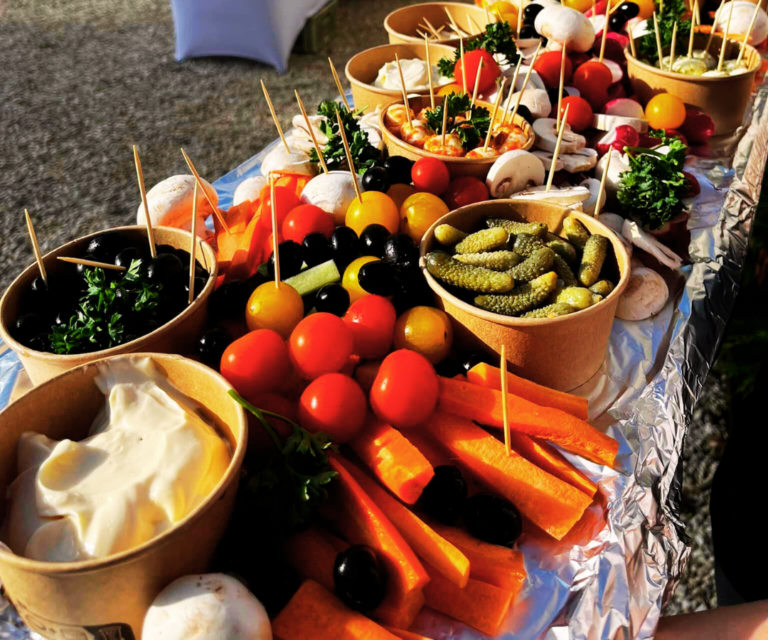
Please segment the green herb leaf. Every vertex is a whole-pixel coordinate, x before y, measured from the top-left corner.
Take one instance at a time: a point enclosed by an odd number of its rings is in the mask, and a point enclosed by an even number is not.
[[[663,0],[663,13],[659,13],[660,3],[656,3],[659,32],[662,49],[671,45],[674,23],[678,22],[677,42],[687,41],[691,26],[690,20],[683,20],[682,16],[689,12],[683,0]],[[653,27],[653,22],[649,20],[649,26],[650,32],[637,40],[637,52],[640,59],[646,60],[649,64],[654,65],[658,62],[658,51],[655,34]]]
[[[465,53],[478,49],[482,49],[493,55],[499,55],[501,65],[515,65],[519,57],[510,25],[505,20],[500,22],[488,24],[483,33],[468,40],[465,44]],[[460,57],[460,52],[457,48],[453,58],[443,57],[437,65],[440,72],[444,77],[454,78],[454,68]]]
[[[368,133],[361,130],[358,119],[364,110],[350,111],[342,104],[331,101],[323,101],[318,108],[318,114],[323,116],[327,119],[319,124],[319,128],[323,134],[327,136],[328,141],[323,149],[323,155],[329,170],[336,170],[346,168],[347,163],[343,142],[339,133],[339,128],[336,113],[340,114],[356,171],[362,174],[377,163],[381,158],[381,152],[369,142]],[[310,161],[315,162],[320,162],[315,148],[310,151]]]

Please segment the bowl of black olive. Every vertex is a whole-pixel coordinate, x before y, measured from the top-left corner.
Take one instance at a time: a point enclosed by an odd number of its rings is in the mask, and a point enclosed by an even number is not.
[[[189,303],[191,234],[187,231],[166,227],[154,228],[156,256],[151,257],[146,228],[138,226],[116,228],[82,237],[59,247],[42,258],[48,276],[44,280],[36,263],[25,269],[8,288],[0,301],[0,338],[17,353],[32,382],[36,385],[74,367],[105,357],[133,352],[180,353],[192,352],[197,338],[206,326],[209,299],[214,290],[218,269],[215,251],[205,242],[197,241],[193,302]],[[70,257],[121,267],[115,270],[63,262],[59,257]]]

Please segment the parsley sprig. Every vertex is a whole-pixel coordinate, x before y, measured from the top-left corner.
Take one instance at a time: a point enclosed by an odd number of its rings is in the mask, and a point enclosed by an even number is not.
[[[319,128],[323,134],[327,136],[328,141],[323,149],[323,155],[329,170],[337,170],[346,165],[346,157],[336,115],[337,111],[341,116],[355,168],[359,174],[363,174],[381,159],[381,152],[369,142],[368,133],[361,129],[358,119],[364,110],[349,111],[344,105],[331,101],[324,101],[319,106],[318,115],[325,116],[326,120],[319,123]],[[312,149],[310,153],[310,161],[315,162],[320,162],[316,150]]]
[[[663,49],[671,45],[674,23],[678,22],[678,29],[677,34],[678,42],[687,41],[691,26],[691,21],[681,19],[688,12],[684,0],[664,0],[663,7],[663,13],[659,14],[660,4],[656,2],[660,40]],[[658,62],[658,50],[652,21],[649,21],[648,28],[650,32],[638,39],[637,48],[639,58],[647,60],[652,65]]]
[[[446,133],[456,133],[462,141],[462,146],[468,150],[477,147],[478,143],[485,138],[490,124],[490,113],[488,109],[478,106],[470,110],[471,99],[468,95],[452,93],[445,98],[443,103],[434,109],[426,111],[426,118],[428,126],[438,134],[442,134],[443,105],[447,105],[447,120]],[[470,111],[470,116],[469,120],[456,121],[456,117]]]
[[[482,49],[493,55],[497,54],[501,57],[500,64],[513,65],[517,63],[519,56],[510,25],[505,20],[487,25],[483,33],[465,42],[465,53],[473,50]],[[438,62],[438,68],[443,77],[454,78],[454,68],[460,57],[460,52],[457,48],[453,58],[445,57]]]

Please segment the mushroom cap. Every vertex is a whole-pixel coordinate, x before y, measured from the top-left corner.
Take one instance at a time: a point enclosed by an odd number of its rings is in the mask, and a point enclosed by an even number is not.
[[[245,202],[257,200],[263,187],[268,185],[267,179],[262,176],[254,176],[244,179],[236,188],[233,197],[233,205],[236,206]]]
[[[174,175],[154,185],[147,193],[147,201],[153,226],[168,226],[187,230],[191,230],[191,218],[192,214],[195,179],[192,175]],[[198,235],[207,235],[204,223],[205,219],[212,214],[212,210],[204,194],[198,188],[197,228]],[[218,196],[213,186],[205,180],[201,179],[204,186],[214,203],[218,206]],[[137,208],[137,224],[142,226],[146,225],[146,220],[143,202]]]
[[[651,269],[644,267],[632,269],[627,285],[619,299],[616,312],[616,316],[622,319],[633,321],[645,320],[660,312],[665,305],[669,296],[669,291],[666,283],[660,275]]]
[[[746,0],[734,0],[723,5],[716,17],[715,25],[719,32],[724,32],[732,6],[733,12],[729,29],[729,36],[746,34],[755,8],[755,4]],[[761,8],[758,13],[753,29],[750,35],[749,44],[755,45],[764,41],[768,35],[768,14]]]
[[[347,209],[356,196],[351,174],[349,171],[332,171],[327,174],[321,174],[310,180],[302,192],[301,199],[302,203],[316,205],[333,216],[336,225],[344,225]]]
[[[546,117],[551,113],[552,105],[547,91],[537,88],[526,88],[521,97],[519,91],[512,96],[511,103],[515,104],[520,97],[520,104],[526,106],[534,117],[538,118],[542,118]]]
[[[536,32],[560,44],[566,44],[570,51],[587,52],[592,48],[595,40],[595,30],[593,25],[583,13],[559,4],[546,6],[536,17],[535,22]]]
[[[291,148],[290,152],[286,151],[285,147],[281,142],[269,152],[262,162],[261,171],[263,175],[267,175],[272,172],[276,171],[285,170],[312,176],[316,175],[317,171],[316,165],[310,161],[308,153],[301,150]]]

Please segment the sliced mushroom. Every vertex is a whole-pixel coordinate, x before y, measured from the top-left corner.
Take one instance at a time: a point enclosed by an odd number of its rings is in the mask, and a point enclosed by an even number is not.
[[[545,171],[550,171],[553,153],[547,151],[539,150],[534,150],[532,153],[541,161]],[[562,160],[558,155],[558,158],[555,164],[555,172],[563,170],[564,165]]]
[[[633,245],[622,234],[623,226],[625,219],[621,216],[617,214],[608,212],[601,212],[597,217],[598,221],[605,225],[607,227],[620,239],[631,258],[633,251]]]
[[[614,196],[618,191],[620,180],[620,175],[624,172],[629,170],[629,165],[628,158],[615,149],[611,148],[608,153],[602,156],[597,163],[595,170],[595,177],[600,180],[604,171],[609,156],[611,157],[609,171],[606,181],[606,192]]]
[[[674,252],[645,231],[635,222],[631,220],[625,220],[623,224],[622,235],[634,245],[652,255],[662,264],[671,269],[678,269],[682,264],[682,259]]]
[[[535,144],[537,147],[546,151],[554,152],[557,144],[558,133],[557,128],[557,121],[553,118],[540,118],[535,120],[532,126],[536,137]],[[566,128],[563,134],[559,153],[564,154],[573,153],[586,146],[586,138],[576,133],[571,130],[570,125],[566,124]]]
[[[619,298],[616,313],[617,318],[633,321],[645,320],[660,312],[664,307],[669,297],[669,291],[665,281],[659,274],[652,270],[644,267],[632,269],[626,288]]]
[[[493,163],[486,179],[486,184],[492,197],[497,198],[505,198],[522,191],[533,185],[542,185],[546,174],[540,160],[533,154],[524,150],[516,149],[503,154]]]
[[[514,195],[511,199],[515,201],[542,201],[551,202],[565,206],[580,205],[589,198],[589,190],[581,186],[570,187],[563,189],[557,189],[553,187],[548,193],[543,186],[532,188]]]

